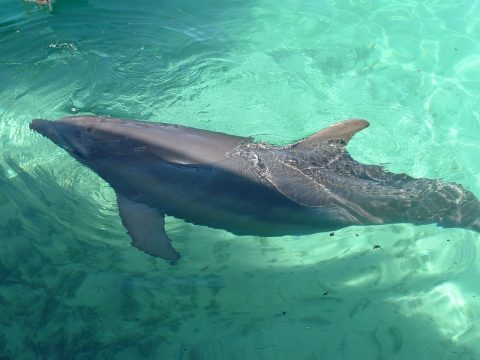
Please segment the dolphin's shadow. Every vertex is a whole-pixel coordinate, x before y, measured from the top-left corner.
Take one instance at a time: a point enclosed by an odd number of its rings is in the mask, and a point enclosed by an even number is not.
[[[0,254],[0,303],[4,331],[0,343],[0,353],[14,357],[14,344],[22,341],[24,355],[67,357],[71,354],[113,357],[129,354],[151,357],[188,358],[291,358],[296,356],[318,358],[355,358],[359,352],[367,357],[453,357],[474,358],[480,350],[473,340],[479,334],[475,326],[477,305],[467,296],[474,295],[475,287],[468,282],[478,271],[474,264],[479,252],[471,232],[451,229],[441,235],[431,227],[406,227],[393,234],[394,227],[366,227],[344,229],[331,237],[327,234],[269,239],[248,237],[236,237],[228,233],[171,220],[172,235],[185,254],[177,267],[148,256],[131,247],[115,211],[102,211],[90,197],[58,183],[58,176],[38,167],[28,172],[8,158],[0,175],[0,201],[2,250]],[[426,251],[437,241],[442,241],[445,250]],[[21,328],[21,341],[15,331],[7,330]],[[378,242],[380,249],[372,249]]]

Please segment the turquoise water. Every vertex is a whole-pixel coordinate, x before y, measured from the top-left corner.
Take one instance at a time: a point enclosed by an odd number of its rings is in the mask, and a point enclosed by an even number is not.
[[[348,148],[354,159],[418,177],[438,178],[459,183],[480,197],[480,2],[332,0],[230,2],[196,1],[179,2],[92,0],[57,0],[52,11],[20,0],[2,0],[0,12],[0,358],[219,359],[476,359],[480,357],[480,235],[471,231],[405,224],[346,228],[331,235],[321,233],[309,236],[268,238],[240,236],[167,218],[167,229],[183,259],[176,267],[134,249],[119,220],[113,191],[98,176],[73,160],[67,153],[28,129],[31,118],[53,119],[70,114],[95,114],[174,123],[242,135],[284,145],[347,117],[368,118],[372,125],[353,139]]]

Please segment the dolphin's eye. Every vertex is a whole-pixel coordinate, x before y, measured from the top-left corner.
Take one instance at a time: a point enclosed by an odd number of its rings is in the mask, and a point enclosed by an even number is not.
[[[87,128],[86,131],[88,134],[94,133],[92,132],[94,131],[93,126],[92,128],[91,126]]]

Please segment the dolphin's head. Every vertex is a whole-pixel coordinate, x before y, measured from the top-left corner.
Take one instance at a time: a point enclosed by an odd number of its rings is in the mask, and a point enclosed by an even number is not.
[[[117,158],[122,157],[132,159],[137,155],[171,163],[188,164],[214,163],[223,160],[228,153],[236,148],[245,138],[203,130],[183,127],[176,125],[139,121],[133,121],[109,117],[93,116],[70,116],[53,121],[34,119],[30,124],[30,128],[47,137],[56,144],[69,152],[73,157],[82,162],[107,158]]]
[[[34,119],[30,124],[30,128],[48,138],[56,144],[69,152],[72,156],[81,161],[87,161],[94,158],[97,159],[105,155],[111,156],[113,154],[128,150],[128,147],[122,146],[129,141],[128,130],[121,120],[112,118],[88,116],[74,116],[72,117],[66,117],[55,121],[51,121],[40,119]]]

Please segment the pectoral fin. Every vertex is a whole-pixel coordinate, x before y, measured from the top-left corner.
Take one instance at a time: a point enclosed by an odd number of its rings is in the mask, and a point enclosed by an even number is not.
[[[120,216],[123,224],[128,231],[133,240],[133,245],[139,249],[151,255],[163,258],[164,259],[174,261],[178,260],[180,256],[176,250],[170,244],[171,241],[166,234],[164,227],[165,223],[163,214],[145,204],[135,202],[123,196],[117,194],[117,199]]]

